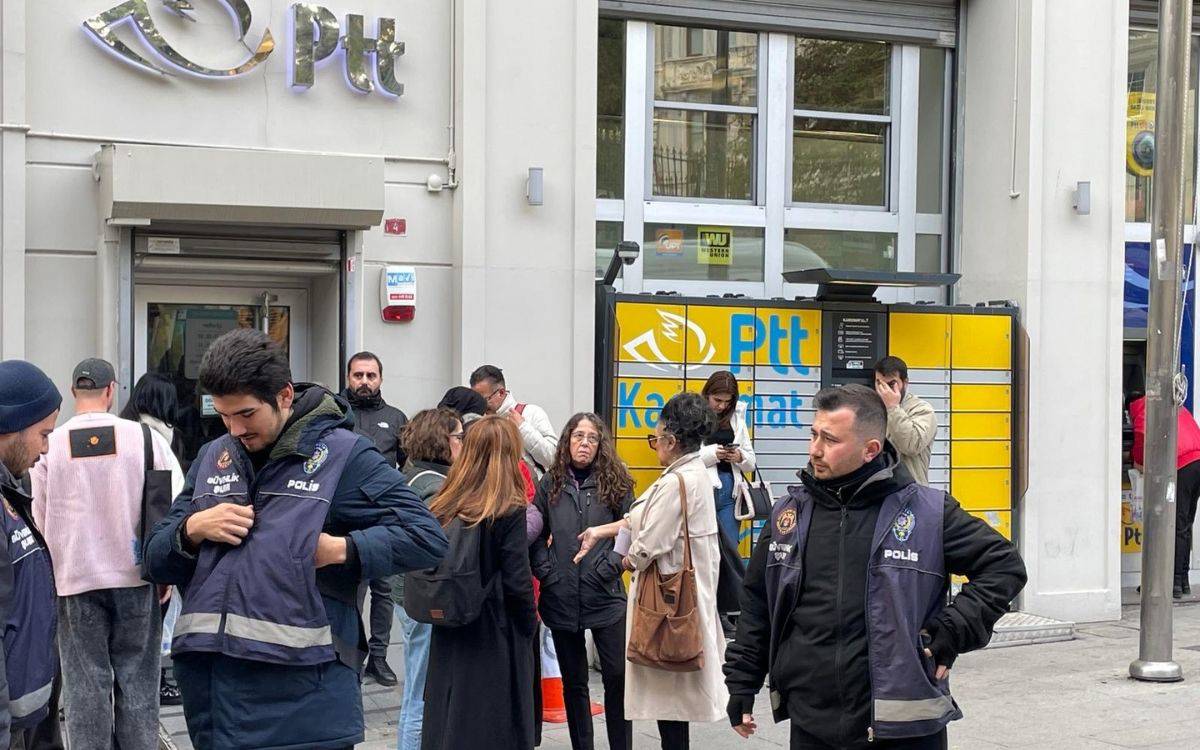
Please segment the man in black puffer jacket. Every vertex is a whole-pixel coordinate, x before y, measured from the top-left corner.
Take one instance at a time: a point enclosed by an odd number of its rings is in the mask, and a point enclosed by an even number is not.
[[[406,458],[400,444],[401,430],[408,420],[402,411],[386,403],[381,395],[382,377],[382,363],[374,353],[364,351],[356,354],[349,360],[347,368],[347,387],[343,394],[350,404],[355,424],[355,432],[372,440],[389,465],[400,468],[405,465]],[[370,581],[369,586],[371,597],[369,656],[365,673],[382,685],[391,687],[398,684],[398,678],[387,662],[387,651],[390,641],[394,607],[392,596],[393,580],[384,578]]]
[[[958,654],[986,646],[994,625],[1026,582],[1025,568],[1014,546],[943,491],[917,485],[899,464],[895,449],[884,440],[887,412],[879,395],[864,386],[850,385],[818,392],[809,466],[799,474],[803,484],[789,488],[789,496],[777,502],[752,556],[745,580],[735,642],[728,647],[725,669],[731,722],[738,733],[747,737],[756,729],[752,716],[754,698],[769,674],[774,720],[791,719],[791,747],[796,750],[879,748],[921,750],[947,747],[945,725],[962,716],[949,691],[948,672]],[[945,597],[953,573],[970,578],[949,606]]]

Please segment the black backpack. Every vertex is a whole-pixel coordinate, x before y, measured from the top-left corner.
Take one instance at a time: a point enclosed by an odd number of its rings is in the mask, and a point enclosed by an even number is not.
[[[404,580],[404,607],[407,614],[416,621],[445,627],[461,627],[478,620],[493,588],[494,580],[485,586],[480,569],[480,549],[482,524],[469,525],[457,516],[444,530],[449,542],[446,555],[437,568],[407,573]]]

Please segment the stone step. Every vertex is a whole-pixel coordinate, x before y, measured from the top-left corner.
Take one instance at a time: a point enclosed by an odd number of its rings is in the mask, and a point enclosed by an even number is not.
[[[994,648],[1073,640],[1075,627],[1074,622],[1065,622],[1022,612],[1010,612],[1002,616],[995,626],[994,634],[987,647]]]

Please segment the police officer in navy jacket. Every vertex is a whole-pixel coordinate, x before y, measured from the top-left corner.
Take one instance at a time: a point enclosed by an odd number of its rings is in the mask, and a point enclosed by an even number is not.
[[[48,435],[53,431],[62,398],[50,379],[37,367],[21,360],[0,361],[0,638],[0,750],[31,747],[40,724],[52,724],[58,720],[52,705],[53,683],[58,667],[55,639],[57,619],[54,581],[50,554],[31,517],[32,499],[18,481],[48,449]]]
[[[434,566],[444,555],[448,544],[437,521],[368,439],[355,434],[347,403],[318,385],[292,384],[287,356],[266,334],[250,329],[238,329],[216,339],[202,360],[199,380],[230,432],[202,447],[168,516],[156,526],[145,548],[145,572],[152,581],[180,586],[183,604],[171,648],[192,744],[199,750],[235,748],[345,749],[365,739],[359,679],[366,645],[356,593],[361,581]]]
[[[916,484],[900,464],[895,449],[884,440],[888,414],[878,393],[858,384],[818,392],[808,467],[800,473],[801,483],[776,503],[751,558],[743,590],[736,639],[728,648],[725,669],[731,724],[742,737],[754,733],[753,700],[769,674],[774,721],[791,720],[791,747],[796,750],[866,748],[928,750],[947,747],[946,724],[962,716],[949,691],[948,672],[958,654],[986,646],[994,625],[1026,582],[1026,571],[1014,546],[981,520],[969,515],[945,492]],[[949,606],[946,595],[953,573],[970,578]]]

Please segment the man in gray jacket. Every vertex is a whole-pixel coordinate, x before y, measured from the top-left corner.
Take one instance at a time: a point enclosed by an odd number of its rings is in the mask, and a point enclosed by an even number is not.
[[[920,485],[928,485],[928,473],[932,446],[937,432],[937,419],[933,408],[929,403],[908,391],[909,380],[907,364],[896,356],[885,356],[875,366],[875,387],[887,409],[887,423],[886,438],[898,451],[901,464]]]

